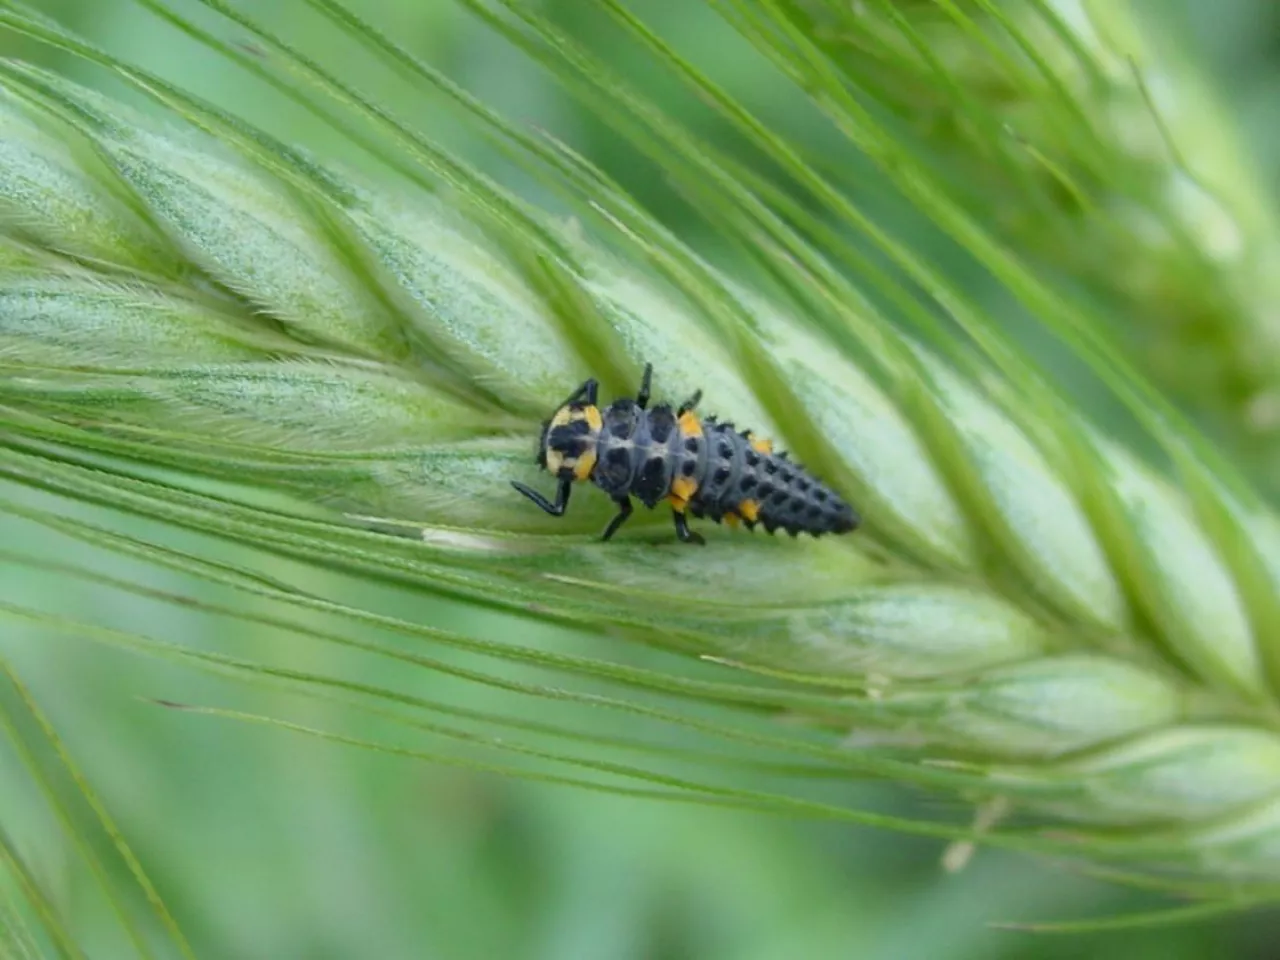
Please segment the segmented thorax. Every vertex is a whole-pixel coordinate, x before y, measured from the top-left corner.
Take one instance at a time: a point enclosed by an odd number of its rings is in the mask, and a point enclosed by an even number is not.
[[[631,399],[621,399],[605,409],[598,445],[598,462],[593,481],[613,497],[634,496],[650,508],[668,496],[674,474],[680,463],[680,436],[675,415],[668,405],[659,405],[641,411]]]
[[[586,404],[567,404],[559,409],[545,426],[541,458],[546,469],[561,479],[584,480],[591,476],[597,464],[599,439],[602,425],[601,412],[594,406]]]

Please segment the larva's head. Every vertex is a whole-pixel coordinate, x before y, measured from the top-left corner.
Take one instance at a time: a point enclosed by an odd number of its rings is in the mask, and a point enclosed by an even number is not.
[[[538,455],[538,464],[561,479],[587,480],[591,475],[596,465],[596,446],[602,426],[602,418],[599,409],[591,404],[571,403],[563,406],[544,424]]]

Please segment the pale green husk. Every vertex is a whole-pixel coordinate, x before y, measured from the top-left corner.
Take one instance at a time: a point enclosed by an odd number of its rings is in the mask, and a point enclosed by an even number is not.
[[[723,670],[704,685],[588,661],[540,659],[519,645],[465,635],[292,592],[117,531],[62,523],[16,498],[6,508],[99,545],[222,583],[273,608],[334,617],[341,636],[367,627],[738,707],[778,710],[816,729],[824,759],[981,801],[1002,797],[1015,812],[990,838],[1218,891],[1280,889],[1280,712],[1276,704],[1280,526],[1260,499],[1165,408],[1139,408],[1141,439],[1113,437],[1049,388],[1028,359],[924,256],[886,237],[884,247],[971,339],[969,345],[906,310],[891,319],[855,292],[887,282],[871,268],[850,278],[832,268],[850,249],[823,249],[760,204],[710,152],[661,127],[619,88],[618,113],[646,117],[654,149],[705,213],[771,268],[774,285],[733,281],[668,235],[568,154],[542,148],[556,184],[576,200],[588,230],[530,210],[425,144],[392,131],[409,165],[420,163],[454,190],[436,198],[359,181],[135,74],[172,111],[163,121],[33,67],[5,64],[0,102],[0,474],[11,484],[101,504],[294,558],[394,581],[529,620],[552,619],[713,659]],[[644,361],[655,364],[655,392],[677,399],[702,388],[708,410],[772,436],[857,503],[866,525],[840,540],[770,538],[709,528],[706,549],[674,543],[664,514],[638,516],[615,543],[595,539],[611,505],[585,491],[553,521],[519,498],[510,481],[547,485],[532,459],[539,418],[594,372],[608,397],[634,389]],[[1152,395],[1112,353],[1090,347],[1064,298],[958,203],[829,75],[809,91],[909,199],[991,270],[1126,402]],[[918,28],[931,49],[960,83],[984,65],[961,43],[928,44],[951,20]],[[524,43],[561,64],[570,85],[575,52],[526,12]],[[183,649],[61,620],[58,629],[181,659]],[[769,48],[777,64],[795,75],[816,52],[799,40]],[[869,4],[896,49],[913,36],[882,3]],[[783,28],[751,5],[727,4],[739,26]],[[200,666],[252,674],[254,666],[201,654]],[[1132,250],[1152,271],[1173,269],[1144,246]],[[785,158],[784,144],[755,131],[755,145]],[[1129,152],[1139,169],[1160,163],[1149,151]]]

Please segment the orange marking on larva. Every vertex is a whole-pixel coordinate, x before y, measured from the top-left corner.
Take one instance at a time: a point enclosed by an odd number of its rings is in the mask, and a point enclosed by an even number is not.
[[[601,412],[596,406],[585,406],[584,413],[585,418],[593,432],[598,432],[602,429],[603,423]]]
[[[581,481],[589,478],[597,462],[597,455],[595,450],[587,450],[578,457],[574,466],[574,475],[577,480]]]
[[[671,504],[674,511],[678,513],[684,513],[687,506],[687,501],[673,494],[667,498]]]
[[[685,437],[701,437],[703,434],[701,423],[699,419],[693,411],[687,411],[679,417],[678,424],[682,432]]]
[[[770,455],[773,451],[773,444],[771,440],[764,438],[758,438],[753,434],[749,434],[748,440],[753,449],[762,454]]]
[[[732,528],[736,528],[739,526],[741,518],[737,513],[731,512],[727,512],[723,518],[725,523]]]
[[[759,505],[757,501],[747,499],[738,504],[737,511],[745,520],[755,523],[758,518]]]
[[[691,499],[696,492],[698,488],[696,481],[691,477],[679,476],[672,481],[670,490],[671,496],[686,502]]]

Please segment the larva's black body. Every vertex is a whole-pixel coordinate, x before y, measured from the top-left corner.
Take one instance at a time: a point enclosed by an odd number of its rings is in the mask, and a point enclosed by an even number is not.
[[[663,403],[648,408],[651,369],[648,365],[638,397],[620,399],[602,410],[596,404],[597,382],[588,379],[545,423],[537,461],[560,481],[554,503],[520,483],[513,486],[553,516],[563,514],[573,482],[590,480],[619,504],[619,512],[604,532],[607,541],[632,511],[632,496],[651,509],[664,499],[672,504],[677,535],[685,542],[701,542],[702,538],[688,529],[687,515],[763,527],[770,532],[780,528],[791,534],[845,533],[857,527],[858,519],[852,508],[828,487],[766,442],[710,417],[701,421],[694,412],[699,394],[675,410]]]

